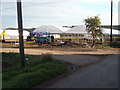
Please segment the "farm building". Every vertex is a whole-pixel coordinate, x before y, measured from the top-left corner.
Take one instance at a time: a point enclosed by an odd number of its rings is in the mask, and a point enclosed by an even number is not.
[[[78,40],[86,38],[87,39],[92,39],[90,34],[87,33],[85,25],[77,25],[73,27],[64,27],[48,25],[44,25],[42,26],[41,26],[37,28],[32,32],[35,33],[46,33],[46,32],[50,33],[50,37],[51,36],[53,35],[55,39],[61,39],[65,40],[72,39],[80,39]],[[5,36],[4,38],[7,39],[19,39],[19,35],[18,30],[0,30],[0,36],[2,40],[3,38],[3,32],[4,34],[5,32]],[[109,40],[110,34],[110,29],[102,28],[104,35],[105,33],[106,40]],[[118,30],[113,30],[113,37],[115,37],[115,39],[120,39],[117,37],[120,37],[120,33],[119,35],[120,31]],[[27,37],[30,33],[27,31],[23,30],[23,35],[24,39],[27,39]]]
[[[74,27],[69,29],[62,34],[61,33],[61,38],[89,38],[89,34],[87,33],[86,28],[84,25],[78,25]]]
[[[88,31],[87,33],[85,25],[78,25],[74,27],[70,29],[69,29],[65,32],[62,34],[61,33],[61,38],[68,39],[74,39],[72,40],[78,39],[76,40],[80,39],[78,40],[83,39],[85,39],[83,38],[90,40],[92,40],[92,38],[90,34],[88,34]],[[98,38],[95,38],[99,40],[101,39],[104,39],[104,41],[109,41],[110,39],[110,33],[111,29],[102,28],[102,31],[104,35],[102,37]],[[120,33],[120,31],[119,30],[115,30],[113,29],[112,31],[113,41],[119,41]]]
[[[56,38],[65,39],[77,39],[75,38],[80,39],[86,38],[87,39],[92,39],[90,34],[88,34],[88,32],[86,30],[86,26],[84,25],[77,25],[71,28],[65,27],[56,26],[48,25],[44,25],[39,27],[33,31],[35,33],[48,32]],[[110,29],[102,28],[103,32],[106,36],[110,36]],[[113,30],[113,36],[118,36],[119,35],[119,31],[117,30]]]
[[[67,31],[63,33],[62,37],[79,37],[88,38],[89,39],[91,37],[86,30],[86,26],[84,25],[78,25],[72,28],[67,30]],[[112,31],[110,29],[102,28],[103,33],[107,35],[110,35],[110,31]],[[112,30],[113,34],[113,36],[119,35],[120,31],[118,30]]]
[[[50,36],[52,36],[53,34],[54,38],[60,38],[60,34],[63,33],[60,29],[54,26],[50,25],[44,25],[42,26],[41,26],[37,28],[32,32],[35,33],[46,33],[46,32],[50,33]]]
[[[79,26],[79,25],[72,28],[69,28],[57,26],[46,25],[42,25],[44,26],[41,26],[34,30],[33,33],[39,33],[44,32],[48,32],[56,38],[68,38],[81,37],[86,37],[87,38],[89,36],[84,25]]]
[[[18,30],[0,30],[0,38],[3,39],[4,37],[5,41],[7,38],[8,40],[11,39],[19,39],[19,34]],[[23,31],[23,39],[27,39],[27,37],[29,34],[29,32],[24,30]]]

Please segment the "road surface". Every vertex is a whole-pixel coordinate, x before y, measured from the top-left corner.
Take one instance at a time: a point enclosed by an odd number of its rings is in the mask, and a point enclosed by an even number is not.
[[[46,86],[46,88],[118,88],[118,55],[112,55],[114,56],[110,56],[103,61],[98,63],[98,64],[91,65],[76,72],[67,77],[61,79],[56,81],[55,82],[50,84],[51,85]],[[37,88],[39,88],[38,86]]]
[[[92,64],[97,62],[105,60],[103,59],[106,58],[111,55],[91,55],[87,54],[89,55],[53,55],[54,58],[67,62],[71,63],[71,64],[83,67],[84,66]]]

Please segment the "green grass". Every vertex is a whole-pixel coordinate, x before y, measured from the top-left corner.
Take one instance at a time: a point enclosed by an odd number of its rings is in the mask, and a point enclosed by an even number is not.
[[[96,45],[96,48],[103,48],[103,45]]]
[[[111,42],[113,43],[109,43],[109,46],[113,48],[120,48],[120,43],[116,42]]]
[[[120,37],[120,36],[114,36],[111,38],[116,39],[119,39]],[[106,36],[105,38],[109,38],[111,37]]]
[[[25,56],[29,58],[29,61],[26,61],[26,67],[23,69],[20,68],[20,63],[19,54],[17,53],[2,53],[2,57],[3,59],[2,61],[7,63],[11,65],[11,67],[3,69],[2,74],[3,75],[2,80],[2,87],[5,88],[30,88],[39,84],[56,76],[60,74],[61,74],[66,71],[66,67],[63,63],[58,60],[52,58],[52,56],[48,54],[44,55],[40,56],[42,55],[37,56],[39,55],[27,55]]]
[[[116,42],[111,42],[113,43],[108,42],[110,43],[107,43],[103,45],[96,44],[96,48],[98,48],[109,47],[116,48],[120,48],[120,43]]]

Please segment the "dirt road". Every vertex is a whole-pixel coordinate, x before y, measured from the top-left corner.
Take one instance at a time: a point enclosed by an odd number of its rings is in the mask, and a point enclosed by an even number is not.
[[[47,53],[54,54],[63,55],[67,55],[82,54],[99,54],[97,55],[102,54],[118,54],[118,49],[109,48],[97,49],[98,50],[94,49],[87,49],[73,48],[25,48],[25,54],[27,54],[38,55]],[[0,52],[19,52],[19,48],[1,48]]]
[[[74,64],[72,65],[83,66],[88,65],[99,61],[104,60],[104,57],[110,54],[117,54],[118,52],[118,50],[116,49],[111,48],[107,49],[97,49],[99,50],[93,49],[88,49],[72,48],[26,48],[25,50],[25,54],[39,55],[47,53],[52,54],[54,58],[56,58],[65,62],[68,62]],[[1,52],[19,52],[19,48],[2,48]]]

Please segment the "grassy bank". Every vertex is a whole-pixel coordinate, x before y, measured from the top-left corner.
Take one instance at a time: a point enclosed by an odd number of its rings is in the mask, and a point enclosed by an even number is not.
[[[2,76],[3,74],[2,81],[3,79],[2,84],[3,88],[30,88],[39,84],[56,76],[60,74],[61,74],[66,71],[66,66],[61,62],[59,60],[53,59],[51,55],[40,55],[42,56],[34,55],[26,55],[26,56],[28,59],[28,61],[26,61],[26,67],[23,69],[20,68],[20,63],[19,54],[17,53],[2,53],[2,63],[4,64],[3,67],[3,71]]]
[[[116,42],[111,42],[113,43],[109,43],[109,46],[113,48],[120,48],[120,43]]]

